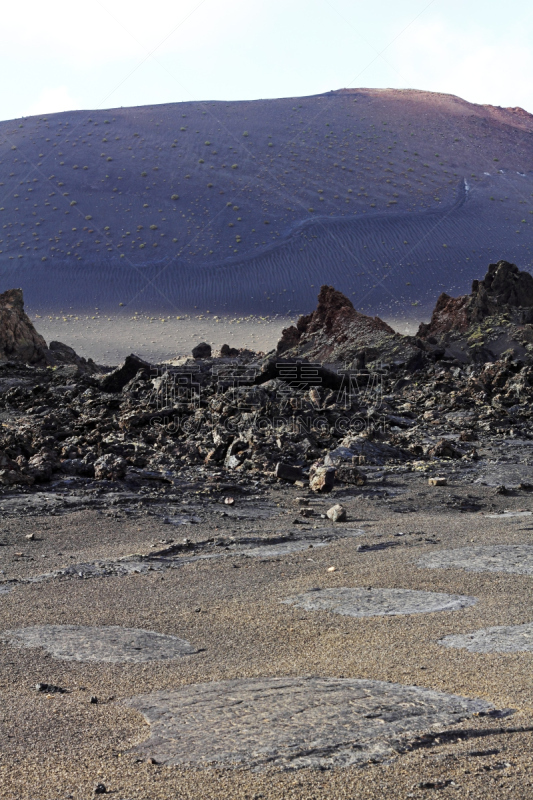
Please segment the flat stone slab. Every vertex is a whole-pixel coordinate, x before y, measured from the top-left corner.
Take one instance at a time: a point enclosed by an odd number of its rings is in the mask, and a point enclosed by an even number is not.
[[[418,560],[418,566],[432,568],[462,568],[468,571],[479,572],[504,572],[518,574],[533,575],[533,545],[509,545],[475,546],[449,550],[442,550],[427,554]]]
[[[500,653],[513,652],[533,652],[533,622],[521,625],[511,626],[497,626],[479,630],[470,634],[460,635],[449,635],[440,640],[439,643],[448,647],[467,649],[469,652],[484,653],[496,652]]]
[[[234,550],[230,548],[229,552],[239,555],[250,557],[268,557],[281,556],[327,546],[329,543],[308,539],[310,540],[301,540],[282,542],[278,544],[266,545],[252,545],[247,548],[243,548],[239,547]]]
[[[188,642],[177,637],[146,630],[116,626],[98,627],[75,625],[43,625],[4,631],[0,636],[12,644],[27,647],[41,647],[56,658],[75,661],[125,663],[143,662],[172,659],[197,652]]]
[[[374,588],[370,589],[341,587],[313,590],[286,599],[282,601],[308,611],[323,610],[347,616],[360,617],[425,613],[458,610],[475,604],[478,600],[473,597],[404,589]]]
[[[471,699],[422,688],[369,680],[305,677],[243,679],[190,685],[174,691],[163,690],[126,700],[126,705],[140,711],[151,725],[150,738],[133,749],[165,765],[228,766],[244,765],[257,769],[268,766],[290,769],[357,765],[377,760],[403,750],[419,734],[458,722],[473,714],[486,714],[493,708],[483,700]]]

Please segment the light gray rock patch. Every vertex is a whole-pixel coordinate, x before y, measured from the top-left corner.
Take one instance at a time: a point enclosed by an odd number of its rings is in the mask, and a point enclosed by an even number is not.
[[[361,764],[400,752],[420,733],[450,725],[476,713],[486,713],[492,708],[487,702],[416,687],[369,680],[305,677],[243,679],[192,685],[173,691],[164,690],[132,698],[125,703],[142,713],[151,726],[150,738],[134,749],[165,765],[228,766],[244,765],[257,769],[268,766],[276,766],[286,770],[308,767],[341,767]]]
[[[146,630],[116,626],[99,627],[75,625],[43,625],[6,631],[0,636],[12,644],[27,647],[41,647],[55,658],[74,661],[95,662],[129,663],[168,660],[197,652],[188,642],[177,637]]]
[[[449,635],[440,640],[439,643],[448,647],[467,649],[469,652],[484,653],[497,652],[501,653],[514,652],[533,652],[533,623],[527,623],[522,625],[510,626],[497,626],[479,630],[470,634],[460,635]]]
[[[533,575],[533,545],[509,545],[475,546],[449,550],[442,550],[432,553],[428,553],[418,560],[418,566],[432,568],[462,568],[468,571],[479,572],[504,572],[518,574]]]
[[[471,606],[478,601],[473,597],[404,589],[374,588],[370,589],[341,587],[309,591],[282,601],[308,611],[323,610],[347,616],[359,617],[427,613],[439,611],[452,611]]]
[[[521,512],[505,512],[498,514],[490,514],[486,515],[487,518],[494,519],[502,519],[518,517],[527,517],[532,516],[533,512],[529,511],[523,511]]]

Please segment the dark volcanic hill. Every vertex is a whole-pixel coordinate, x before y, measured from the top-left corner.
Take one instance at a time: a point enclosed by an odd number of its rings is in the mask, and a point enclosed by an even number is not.
[[[390,318],[427,316],[440,292],[464,294],[481,265],[504,258],[527,270],[531,267],[533,208],[533,116],[523,111],[470,104],[456,97],[412,90],[346,90],[305,98],[240,102],[181,103],[149,107],[63,113],[0,123],[0,287],[21,286],[32,310],[98,307],[119,312],[119,307],[166,310],[200,308],[221,312],[297,313],[312,305],[319,285],[329,283],[350,297],[358,310]]]

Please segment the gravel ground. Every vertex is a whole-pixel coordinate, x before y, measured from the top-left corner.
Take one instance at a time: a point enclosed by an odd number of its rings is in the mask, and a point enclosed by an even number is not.
[[[485,510],[468,514],[446,506],[446,487],[428,490],[426,480],[420,475],[394,479],[401,496],[401,513],[370,492],[338,490],[314,503],[318,514],[340,500],[348,510],[347,526],[363,534],[342,536],[342,523],[326,528],[332,534],[326,547],[266,551],[252,559],[240,547],[220,549],[218,557],[183,561],[179,568],[94,578],[58,577],[37,583],[12,581],[12,591],[0,595],[0,632],[42,625],[115,626],[151,631],[186,640],[196,652],[174,659],[120,663],[60,659],[41,647],[25,647],[4,640],[0,645],[0,694],[2,701],[0,797],[12,800],[87,799],[99,782],[118,800],[258,798],[299,800],[351,798],[426,798],[438,789],[438,797],[505,797],[528,800],[533,794],[533,656],[532,652],[490,653],[444,647],[440,640],[493,627],[531,623],[533,590],[530,574],[467,570],[461,564],[433,569],[419,563],[440,551],[503,545],[533,545],[533,526],[529,518],[487,515],[531,509],[528,495],[500,497],[487,488],[476,489]],[[405,749],[357,766],[304,767],[295,772],[280,767],[216,764],[209,767],[157,764],[141,747],[152,735],[144,716],[127,702],[141,695],[178,692],[187,686],[222,681],[310,677],[390,682],[481,701],[501,713],[470,715],[437,731],[426,725],[410,733]],[[195,512],[200,522],[175,529],[158,516],[107,517],[90,508],[57,514],[5,515],[1,528],[3,580],[26,579],[75,563],[119,558],[132,553],[149,555],[179,534],[199,543],[212,536],[271,536],[305,529],[295,525],[297,488],[272,485],[256,506],[271,508],[270,514],[246,514],[222,518],[217,506],[199,500]],[[478,602],[465,608],[425,613],[356,617],[299,608],[282,602],[312,589],[365,588],[369,586],[475,597]],[[65,693],[35,690],[37,682],[63,688]],[[310,520],[304,535],[324,528],[325,522]],[[472,487],[458,485],[452,489],[458,497]],[[263,718],[267,739],[273,721]],[[214,732],[206,726],[207,746]],[[245,501],[236,499],[236,511]]]

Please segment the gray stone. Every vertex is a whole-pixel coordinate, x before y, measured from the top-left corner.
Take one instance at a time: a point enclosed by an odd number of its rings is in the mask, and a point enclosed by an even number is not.
[[[326,516],[334,522],[341,522],[346,520],[346,510],[341,504],[337,504],[332,507],[326,512]]]
[[[309,487],[313,492],[322,493],[330,492],[333,489],[335,477],[335,468],[331,467],[316,467],[311,469],[310,476]]]
[[[103,627],[74,625],[43,625],[5,631],[1,636],[12,644],[28,647],[41,647],[56,658],[68,660],[96,662],[129,663],[171,659],[197,652],[188,642],[177,637],[146,630],[116,626]]]
[[[308,611],[320,610],[328,611],[346,616],[360,617],[422,613],[429,613],[439,611],[452,611],[474,605],[478,600],[473,597],[404,589],[372,588],[373,589],[340,587],[310,591],[288,598],[283,602]]]
[[[448,647],[463,648],[471,652],[485,653],[494,652],[533,652],[533,622],[521,625],[511,626],[497,626],[479,630],[470,634],[458,635],[449,635],[440,640],[439,643]]]
[[[190,685],[177,690],[165,690],[131,698],[125,704],[143,713],[151,728],[150,738],[133,749],[166,765],[276,767],[284,769],[344,767],[375,761],[402,751],[418,734],[456,723],[475,713],[486,713],[493,707],[483,700],[470,699],[422,688],[369,680],[309,677],[243,679]]]
[[[392,460],[399,461],[405,461],[407,457],[406,453],[398,448],[394,447],[383,442],[370,441],[366,436],[362,435],[355,437],[348,435],[341,443],[342,449],[350,451],[352,457],[357,456],[364,459],[365,464],[379,465],[383,465]]]
[[[362,472],[352,465],[341,464],[340,466],[336,467],[336,471],[335,476],[336,480],[342,483],[350,484],[358,486],[362,486],[366,484],[366,477]]]
[[[97,480],[118,480],[124,477],[127,467],[127,462],[121,457],[111,453],[108,453],[98,458],[94,463],[94,473]]]
[[[303,479],[304,475],[302,468],[278,462],[275,469],[275,476],[280,479],[292,482]]]
[[[432,568],[462,568],[468,571],[477,572],[504,572],[518,574],[533,575],[533,545],[502,545],[466,547],[452,550],[442,550],[427,554],[418,560],[418,566]]]

